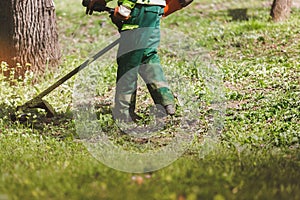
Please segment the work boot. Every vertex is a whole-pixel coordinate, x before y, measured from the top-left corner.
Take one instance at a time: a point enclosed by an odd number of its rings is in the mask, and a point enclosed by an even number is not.
[[[175,114],[176,110],[175,106],[172,104],[168,104],[170,105],[167,105],[164,107],[167,114],[168,115],[172,116],[173,115]]]

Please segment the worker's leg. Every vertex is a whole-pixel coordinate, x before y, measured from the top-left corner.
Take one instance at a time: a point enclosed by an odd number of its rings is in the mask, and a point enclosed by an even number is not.
[[[143,52],[139,50],[133,51],[125,54],[117,58],[118,65],[117,76],[116,90],[115,97],[115,105],[113,111],[114,118],[124,121],[132,121],[134,117],[134,113],[136,97],[137,82],[137,78],[139,65]]]
[[[174,111],[175,103],[174,97],[170,89],[161,66],[159,58],[155,49],[147,49],[144,58],[144,64],[140,67],[139,72],[142,77],[146,83],[149,91],[153,100],[155,104],[162,105],[164,108],[169,105],[173,107],[173,111],[167,110],[166,109],[167,114],[174,114],[175,110]]]
[[[161,105],[164,107],[171,104],[174,108],[175,102],[174,97],[170,89],[164,74],[157,51],[160,41],[160,19],[163,12],[162,8],[158,6],[149,6],[145,12],[147,16],[141,25],[146,26],[151,26],[144,30],[146,36],[148,37],[146,47],[143,54],[142,63],[143,63],[138,71],[146,83],[149,91],[155,103]],[[175,110],[173,109],[172,113],[167,110],[167,114],[174,114]],[[151,22],[147,21],[151,18]]]

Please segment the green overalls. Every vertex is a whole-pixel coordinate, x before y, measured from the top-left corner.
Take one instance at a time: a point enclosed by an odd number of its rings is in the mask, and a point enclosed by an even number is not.
[[[160,20],[163,13],[163,6],[157,5],[150,5],[140,4],[136,3],[132,9],[131,16],[123,25],[120,31],[121,37],[117,59],[118,68],[117,73],[117,82],[115,98],[115,106],[113,110],[113,114],[115,119],[127,121],[131,121],[134,114],[136,99],[137,79],[139,73],[145,82],[155,104],[158,104],[163,106],[175,104],[174,97],[169,87],[164,75],[157,52],[157,48],[160,41]]]

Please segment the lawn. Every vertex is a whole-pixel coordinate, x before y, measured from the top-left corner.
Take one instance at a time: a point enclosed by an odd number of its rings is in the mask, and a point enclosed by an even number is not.
[[[116,73],[115,48],[55,90],[44,98],[57,110],[57,116],[49,119],[42,110],[32,111],[27,122],[13,122],[9,116],[15,112],[15,108],[35,96],[65,74],[117,38],[117,31],[106,13],[96,13],[92,16],[86,16],[80,1],[55,1],[62,57],[60,65],[54,70],[50,69],[32,85],[33,74],[28,73],[24,79],[7,81],[0,73],[0,152],[0,200],[13,199],[175,199],[182,200],[211,199],[215,200],[236,199],[300,199],[300,153],[299,149],[300,137],[300,66],[299,55],[300,45],[299,8],[294,6],[289,21],[274,24],[269,18],[270,2],[255,0],[249,2],[214,0],[196,1],[188,7],[162,20],[162,40],[160,50],[161,60],[171,85],[177,93],[179,108],[176,116],[169,121],[164,129],[157,132],[149,139],[141,139],[122,134],[112,119],[110,108],[113,100]],[[96,141],[91,132],[97,134],[100,128],[113,144],[118,145],[128,152],[141,153],[159,150],[170,143],[171,139],[181,134],[189,138],[188,145],[179,143],[172,150],[185,149],[166,166],[154,171],[150,170],[126,172],[115,170],[126,166],[126,159],[120,157],[120,163],[112,168],[102,163],[98,152],[92,149],[90,140]],[[142,122],[151,126],[151,102],[145,88],[141,83],[138,101],[138,112],[143,118]],[[87,98],[86,94],[96,96],[96,115],[77,115],[81,100]],[[247,20],[233,20],[228,9],[247,8]],[[87,83],[92,83],[93,89],[86,88]],[[6,68],[6,64],[1,62],[2,69]],[[182,125],[190,125],[182,131]],[[98,125],[95,130],[92,121]],[[160,164],[161,160],[157,159],[156,163]]]

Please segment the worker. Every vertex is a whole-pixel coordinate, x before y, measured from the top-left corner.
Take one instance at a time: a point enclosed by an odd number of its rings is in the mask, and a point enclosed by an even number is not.
[[[158,108],[162,108],[165,115],[174,115],[176,111],[175,101],[174,96],[168,84],[163,71],[157,51],[160,40],[160,20],[163,15],[167,15],[183,7],[182,3],[176,0],[176,9],[172,8],[166,7],[166,0],[119,0],[118,5],[111,16],[113,23],[117,25],[120,33],[120,42],[117,57],[117,62],[118,66],[117,73],[117,82],[115,96],[115,103],[113,111],[113,115],[114,119],[126,122],[131,122],[141,119],[135,112],[137,85],[138,73],[143,78],[154,102]],[[87,13],[92,14],[94,4],[100,4],[106,6],[106,0],[90,0],[87,9]]]

